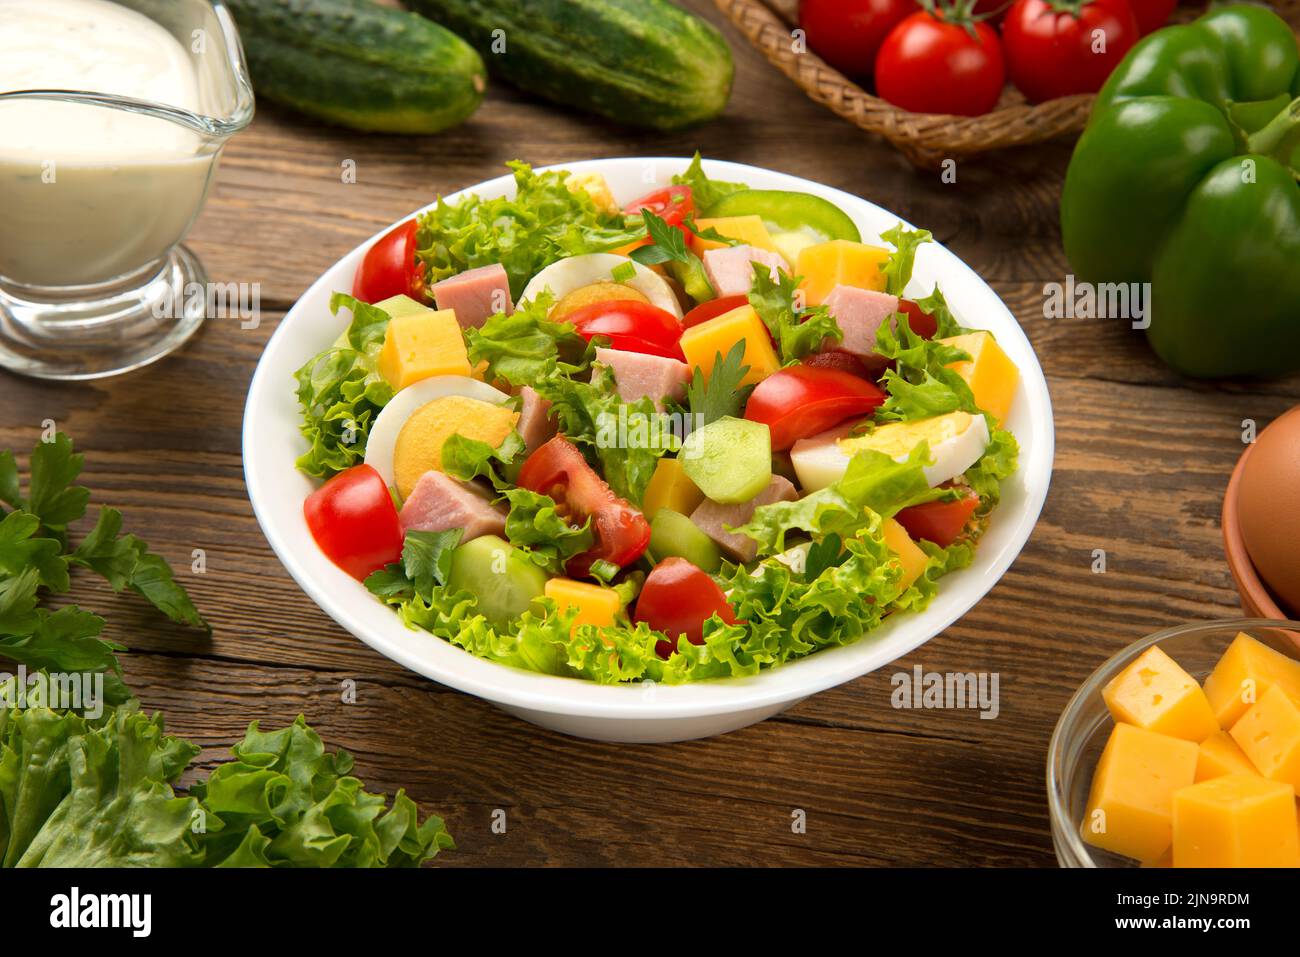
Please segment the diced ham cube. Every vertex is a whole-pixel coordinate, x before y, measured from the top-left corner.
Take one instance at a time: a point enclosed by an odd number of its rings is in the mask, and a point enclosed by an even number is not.
[[[778,280],[778,268],[790,273],[790,266],[780,254],[746,245],[737,245],[706,250],[703,255],[703,261],[707,276],[718,297],[748,294],[752,288],[755,261],[769,267],[769,274],[773,282]]]
[[[525,385],[519,390],[522,401],[519,418],[516,428],[525,442],[526,452],[530,453],[554,436],[557,432],[557,424],[550,414],[551,403],[539,395],[532,387]]]
[[[468,270],[434,284],[431,289],[439,310],[454,309],[458,323],[463,328],[480,328],[488,318],[499,312],[510,314],[513,310],[508,277],[503,265],[496,263]]]
[[[685,363],[671,358],[598,347],[595,351],[596,360],[609,367],[613,372],[618,395],[625,402],[634,402],[646,396],[653,401],[657,410],[662,411],[666,399],[683,400],[691,374],[690,367]]]
[[[840,343],[828,338],[823,343],[823,349],[834,349],[850,353],[864,359],[875,356],[876,334],[881,325],[899,309],[899,297],[880,292],[844,285],[836,285],[824,302],[845,335]]]
[[[747,535],[725,531],[727,527],[738,527],[748,522],[758,506],[770,504],[779,501],[794,501],[798,496],[795,487],[789,480],[779,475],[774,475],[768,486],[750,501],[732,505],[723,505],[707,499],[692,512],[690,519],[714,541],[729,558],[740,563],[747,563],[755,558],[758,544]]]
[[[462,542],[487,534],[503,535],[505,528],[505,511],[492,503],[488,494],[476,486],[462,482],[436,470],[428,470],[420,477],[402,507],[399,518],[404,531],[445,531],[458,528],[464,529]]]

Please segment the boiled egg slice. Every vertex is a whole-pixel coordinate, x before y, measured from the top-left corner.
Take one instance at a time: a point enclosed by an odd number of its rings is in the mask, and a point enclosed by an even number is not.
[[[851,435],[862,423],[845,425],[795,443],[790,453],[794,469],[805,491],[816,491],[841,479],[854,455],[865,449],[878,451],[899,462],[904,462],[921,441],[927,442],[933,463],[923,469],[928,485],[935,487],[962,474],[983,455],[991,440],[984,416],[958,411],[926,419],[885,424],[860,435]]]
[[[509,395],[470,377],[449,375],[425,378],[397,392],[372,423],[366,443],[365,463],[373,467],[404,500],[427,470],[441,470],[441,449],[446,439],[456,433],[497,447],[516,426],[519,414],[507,405]]]
[[[560,260],[542,269],[526,286],[520,298],[521,303],[535,299],[544,290],[549,290],[557,303],[572,292],[594,284],[621,284],[638,293],[655,306],[668,312],[680,320],[683,316],[677,297],[666,280],[657,273],[627,257],[609,253],[580,255]],[[614,276],[614,270],[621,266],[626,270],[627,263],[634,269],[632,277],[620,283]]]

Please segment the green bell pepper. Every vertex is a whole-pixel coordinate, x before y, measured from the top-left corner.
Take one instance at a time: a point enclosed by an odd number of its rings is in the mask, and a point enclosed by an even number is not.
[[[822,241],[838,239],[861,242],[861,235],[854,221],[833,203],[811,194],[793,191],[746,189],[726,195],[708,209],[708,217],[728,217],[750,215],[758,215],[768,227],[784,232],[808,231]]]
[[[1148,342],[1173,369],[1197,377],[1281,375],[1300,370],[1300,151],[1300,61],[1295,34],[1287,23],[1263,7],[1232,5],[1213,10],[1191,24],[1158,30],[1137,44],[1105,84],[1069,165],[1062,197],[1061,222],[1065,251],[1078,280],[1091,283],[1150,283]]]

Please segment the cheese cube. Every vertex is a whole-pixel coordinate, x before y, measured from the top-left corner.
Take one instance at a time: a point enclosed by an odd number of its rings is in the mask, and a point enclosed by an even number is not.
[[[890,518],[883,522],[883,536],[885,543],[898,557],[903,567],[903,575],[900,584],[904,590],[910,587],[923,573],[928,563],[929,557],[912,539],[906,530],[897,520]]]
[[[1297,826],[1294,789],[1291,785],[1267,780],[1258,776],[1231,774],[1188,786],[1175,792],[1172,803],[1173,863],[1175,867],[1214,868],[1237,867],[1294,867],[1300,863],[1300,830]]]
[[[963,350],[972,356],[971,360],[951,363],[948,367],[957,373],[971,389],[977,405],[1000,421],[1004,420],[1010,410],[1019,382],[1019,371],[988,331],[980,331],[940,340],[942,343]]]
[[[1231,727],[1230,734],[1262,775],[1271,779],[1288,783],[1295,787],[1300,787],[1300,708],[1275,684]]]
[[[736,342],[745,341],[744,361],[750,368],[742,380],[741,385],[756,384],[780,369],[780,362],[773,348],[767,328],[751,305],[747,304],[715,318],[685,330],[679,343],[689,366],[700,368],[707,383],[718,355],[725,357]]]
[[[390,320],[378,361],[378,369],[381,375],[396,391],[426,378],[437,375],[470,375],[471,369],[461,328],[453,310],[425,310],[419,313],[397,315]]]
[[[1277,651],[1243,632],[1236,637],[1205,682],[1205,691],[1221,727],[1225,729],[1231,728],[1244,712],[1275,684],[1279,685],[1293,701],[1300,702],[1300,662]]]
[[[1219,727],[1205,694],[1194,679],[1157,646],[1152,646],[1119,674],[1103,690],[1103,698],[1116,721],[1131,724],[1148,730],[1199,743],[1214,734]]]
[[[806,304],[810,306],[821,305],[837,284],[884,292],[886,281],[881,269],[887,262],[891,255],[888,249],[845,240],[833,240],[804,248],[799,253],[795,272],[802,277],[801,287],[805,294]]]
[[[1255,774],[1259,773],[1249,758],[1227,731],[1220,731],[1201,742],[1196,773],[1196,782],[1230,774]]]
[[[1193,783],[1198,753],[1197,744],[1121,723],[1115,725],[1095,771],[1086,813],[1081,825],[1081,837],[1089,844],[1142,861],[1157,861],[1172,842],[1172,794]]]
[[[658,510],[665,507],[684,515],[690,515],[704,500],[704,494],[686,474],[680,461],[675,458],[660,458],[643,497],[642,509],[647,520],[652,519]]]
[[[621,606],[619,595],[614,589],[565,578],[551,578],[544,585],[544,594],[555,601],[559,612],[563,613],[575,606],[578,611],[571,628],[575,633],[579,626],[587,624],[603,627],[612,625]]]
[[[757,248],[777,253],[781,251],[761,218],[757,215],[696,219],[696,228],[703,232],[711,228],[723,236]],[[724,247],[728,244],[713,240],[704,239],[692,233],[690,237],[690,244],[695,254],[701,257],[706,250]]]

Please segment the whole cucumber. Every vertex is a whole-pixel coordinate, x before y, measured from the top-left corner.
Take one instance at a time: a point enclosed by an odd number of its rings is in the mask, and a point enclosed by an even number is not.
[[[492,71],[522,90],[562,104],[577,107],[630,126],[669,130],[711,119],[721,113],[728,101],[734,70],[730,49],[718,31],[709,24],[664,0],[407,0],[410,6],[463,36],[477,48]]]
[[[365,131],[423,134],[439,132],[466,120],[480,104],[486,84],[484,64],[474,49],[454,34],[418,15],[365,0],[225,0],[239,27],[256,94],[322,120]]]

